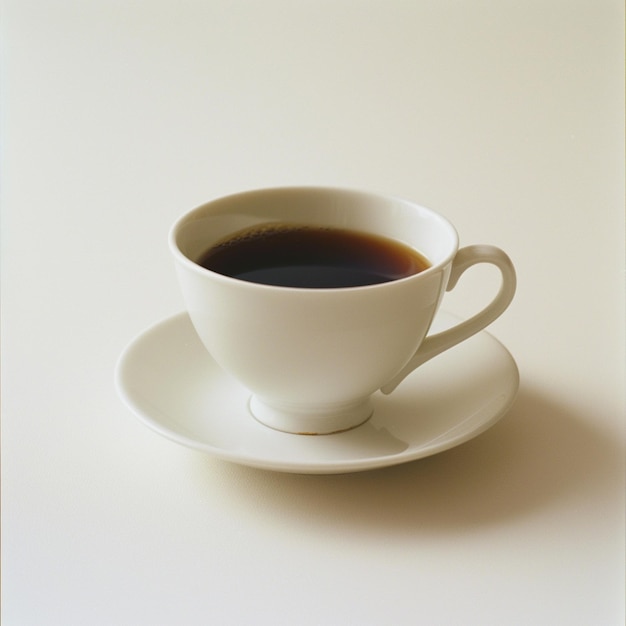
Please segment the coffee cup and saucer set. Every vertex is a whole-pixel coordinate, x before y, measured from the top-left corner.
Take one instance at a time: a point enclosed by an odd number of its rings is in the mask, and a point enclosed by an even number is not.
[[[413,461],[458,446],[492,427],[512,406],[519,386],[518,368],[508,350],[484,329],[505,311],[515,294],[516,276],[512,262],[501,249],[486,244],[459,248],[457,231],[446,218],[409,200],[363,191],[322,187],[285,187],[254,190],[215,199],[183,215],[171,228],[169,242],[187,311],[162,321],[139,335],[124,350],[115,369],[116,385],[121,398],[146,426],[167,438],[220,459],[274,471],[313,474],[332,474],[369,470]],[[501,276],[500,288],[487,307],[463,321],[440,308],[446,292],[454,288],[464,271],[479,262],[497,266]]]

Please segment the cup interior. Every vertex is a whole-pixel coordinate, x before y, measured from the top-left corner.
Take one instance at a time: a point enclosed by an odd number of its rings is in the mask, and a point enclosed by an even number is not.
[[[207,203],[185,215],[175,223],[170,233],[170,244],[174,253],[194,264],[207,249],[222,239],[243,229],[267,223],[284,223],[343,228],[383,235],[409,245],[426,257],[431,264],[431,270],[435,270],[448,262],[456,252],[458,245],[458,236],[452,224],[442,216],[426,208],[404,199],[367,192],[323,187],[287,187],[256,190],[220,198]]]

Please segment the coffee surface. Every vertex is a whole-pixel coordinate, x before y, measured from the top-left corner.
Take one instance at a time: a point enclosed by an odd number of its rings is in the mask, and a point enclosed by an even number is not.
[[[423,256],[409,246],[388,238],[372,234],[335,228],[294,225],[264,225],[239,232],[209,248],[197,261],[199,265],[218,273],[246,281],[277,286],[303,288],[336,288],[357,287],[387,282],[411,276],[428,268],[430,264]]]

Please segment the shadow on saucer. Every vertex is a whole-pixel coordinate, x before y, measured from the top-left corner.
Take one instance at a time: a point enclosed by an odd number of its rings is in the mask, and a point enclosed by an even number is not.
[[[477,438],[449,451],[411,463],[368,472],[325,476],[284,474],[250,468],[213,460],[199,454],[193,455],[199,479],[206,482],[215,480],[215,463],[220,464],[219,478],[230,502],[256,516],[265,516],[279,524],[297,523],[300,530],[347,526],[352,533],[442,534],[461,531],[492,524],[501,524],[550,505],[560,498],[594,496],[611,487],[620,447],[593,425],[593,415],[582,415],[571,407],[559,404],[539,391],[522,387],[513,408],[498,424]]]

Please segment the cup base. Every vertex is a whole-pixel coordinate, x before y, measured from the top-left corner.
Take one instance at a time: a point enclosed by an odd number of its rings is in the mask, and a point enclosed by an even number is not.
[[[249,400],[249,411],[256,420],[262,424],[276,430],[292,434],[307,435],[323,435],[337,433],[353,429],[369,420],[373,413],[373,407],[369,398],[351,403],[341,403],[328,406],[308,408],[305,411],[302,407],[286,406],[279,406],[274,403],[270,404],[254,395]]]

